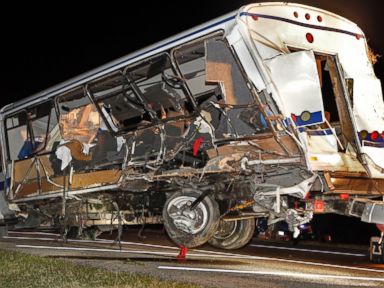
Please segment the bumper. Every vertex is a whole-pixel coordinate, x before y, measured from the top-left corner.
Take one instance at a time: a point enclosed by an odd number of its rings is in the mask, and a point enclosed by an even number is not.
[[[361,219],[363,222],[380,224],[384,224],[384,202],[382,201],[371,201],[366,203],[365,207],[362,214]]]
[[[350,204],[348,211],[348,216],[353,216],[361,218],[363,222],[379,224],[384,224],[384,201],[376,201],[360,198],[354,198]]]

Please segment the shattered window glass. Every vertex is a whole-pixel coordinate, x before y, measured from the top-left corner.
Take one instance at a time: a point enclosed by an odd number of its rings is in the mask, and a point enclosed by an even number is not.
[[[114,73],[99,80],[92,82],[88,87],[92,95],[103,113],[104,119],[113,131],[138,129],[143,127],[150,126],[152,122],[150,115],[144,108],[143,104],[133,91],[126,77],[121,73]]]
[[[135,84],[139,89],[145,102],[148,104],[149,108],[155,112],[158,119],[169,119],[178,117],[191,115],[192,108],[185,95],[182,88],[183,80],[174,73],[169,56],[166,54],[162,54],[146,61],[134,67],[127,70],[128,75],[135,81]]]

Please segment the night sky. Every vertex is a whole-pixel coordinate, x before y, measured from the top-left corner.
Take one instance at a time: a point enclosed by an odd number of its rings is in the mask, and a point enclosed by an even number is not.
[[[241,6],[256,1],[231,1],[227,0],[215,1],[181,1],[175,2],[156,1],[154,5],[148,1],[136,1],[134,7],[128,6],[133,1],[126,1],[125,5],[109,2],[101,4],[97,1],[89,2],[89,7],[70,6],[56,3],[51,6],[44,2],[44,6],[38,7],[35,0],[30,4],[1,10],[7,17],[1,19],[2,29],[1,41],[3,50],[1,64],[3,68],[1,106],[28,96],[134,51],[224,14],[237,9]],[[376,53],[384,55],[384,19],[381,8],[374,5],[378,1],[360,0],[318,0],[299,0],[295,2],[316,6],[339,14],[357,23],[365,32],[371,46]],[[384,81],[384,60],[382,57],[375,66],[377,76]]]

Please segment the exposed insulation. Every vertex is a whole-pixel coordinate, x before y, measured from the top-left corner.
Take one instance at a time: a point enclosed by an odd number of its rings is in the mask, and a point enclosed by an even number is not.
[[[82,143],[91,143],[96,136],[98,130],[100,126],[100,116],[97,111],[95,106],[89,103],[88,105],[75,109],[64,115],[60,115],[60,119],[59,123],[63,139],[67,141],[76,140]]]

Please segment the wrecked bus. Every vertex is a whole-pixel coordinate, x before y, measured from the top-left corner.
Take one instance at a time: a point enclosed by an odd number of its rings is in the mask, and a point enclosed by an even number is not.
[[[59,226],[67,236],[95,235],[127,225],[163,223],[169,236],[177,245],[194,248],[207,242],[216,247],[234,249],[244,246],[252,237],[255,227],[255,218],[268,217],[269,224],[285,220],[297,236],[299,225],[310,221],[315,213],[334,213],[361,218],[365,222],[378,224],[379,229],[384,222],[384,106],[380,82],[375,76],[365,36],[358,26],[345,18],[317,8],[289,3],[259,3],[246,6],[232,13],[127,56],[28,98],[1,108],[1,139],[5,184],[4,191],[12,209],[19,217],[18,227]],[[382,237],[373,244],[382,243]]]

